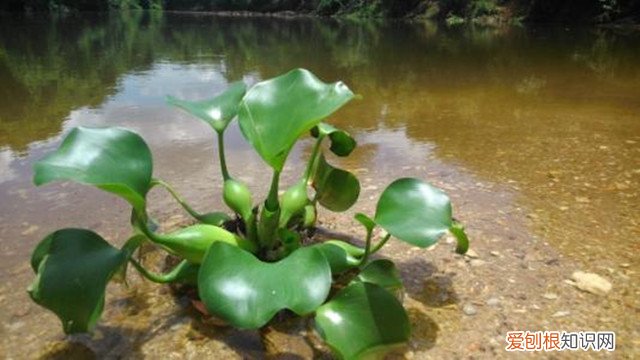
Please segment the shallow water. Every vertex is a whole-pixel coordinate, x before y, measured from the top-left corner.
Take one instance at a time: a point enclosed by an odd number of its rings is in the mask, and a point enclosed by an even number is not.
[[[164,16],[134,13],[122,16],[93,14],[52,19],[38,16],[0,17],[0,297],[3,349],[12,357],[38,352],[46,341],[60,334],[56,319],[30,303],[24,291],[32,277],[27,261],[34,245],[49,232],[62,227],[88,227],[119,244],[128,236],[126,205],[117,198],[72,183],[35,188],[31,183],[31,164],[56,147],[64,135],[75,126],[125,126],[142,134],[154,152],[154,174],[174,184],[196,208],[210,210],[221,206],[212,132],[206,126],[163,103],[165,94],[194,100],[209,97],[239,79],[251,84],[297,67],[308,68],[326,81],[342,80],[363,98],[348,105],[329,121],[351,132],[361,145],[348,160],[333,160],[364,177],[363,207],[371,207],[374,195],[393,177],[434,175],[438,183],[454,184],[472,179],[498,199],[506,197],[532,222],[529,231],[565,256],[579,263],[613,267],[620,264],[637,268],[640,230],[640,33],[588,28],[441,29],[428,24],[358,23],[313,19],[237,18],[168,14]],[[231,171],[262,193],[264,167],[234,126],[227,137]],[[154,212],[159,219],[169,218],[179,212],[162,194],[152,193]],[[285,182],[293,179],[310,144],[304,141],[291,156],[292,162],[285,173]],[[460,192],[453,203],[461,209],[478,198],[459,198]],[[614,311],[639,311],[635,305]]]

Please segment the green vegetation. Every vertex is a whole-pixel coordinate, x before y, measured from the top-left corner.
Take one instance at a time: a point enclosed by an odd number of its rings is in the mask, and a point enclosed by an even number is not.
[[[356,141],[346,132],[323,122],[355,96],[343,82],[324,83],[308,70],[296,69],[285,74],[256,84],[249,89],[240,81],[210,100],[193,102],[169,97],[168,101],[209,125],[215,133],[219,146],[218,157],[222,175],[224,201],[233,212],[233,217],[218,211],[202,214],[186,203],[169,184],[153,176],[152,154],[144,140],[134,132],[120,128],[74,128],[57,148],[34,165],[34,184],[42,185],[57,181],[71,181],[91,185],[120,197],[131,205],[132,235],[119,250],[90,229],[59,229],[46,237],[34,248],[31,264],[36,276],[28,291],[32,300],[58,315],[66,333],[88,332],[92,330],[101,317],[107,283],[115,276],[124,277],[129,263],[149,280],[157,283],[178,282],[196,286],[200,298],[210,313],[239,328],[254,329],[266,325],[277,313],[287,309],[300,316],[313,316],[319,333],[338,356],[347,359],[379,357],[407,342],[410,334],[409,318],[397,296],[403,285],[392,261],[371,258],[392,238],[423,248],[433,245],[448,231],[458,240],[457,253],[466,253],[469,244],[462,225],[453,219],[450,200],[444,192],[419,179],[403,178],[390,183],[380,196],[373,217],[358,212],[354,218],[367,230],[363,248],[339,240],[319,241],[306,235],[315,225],[318,205],[341,213],[356,204],[360,191],[360,183],[354,174],[329,164],[329,156],[347,157],[356,147]],[[224,148],[224,134],[230,122],[237,118],[244,137],[273,171],[267,198],[256,203],[249,189],[227,170]],[[170,233],[159,233],[147,210],[147,193],[155,186],[164,187],[197,223]],[[315,140],[314,148],[299,179],[280,196],[280,175],[293,145],[308,132]],[[179,258],[181,262],[165,274],[153,273],[132,257],[143,243],[149,243]],[[331,143],[325,155],[324,141]]]
[[[99,1],[77,0],[9,0],[0,5],[0,11],[89,11],[116,9],[131,9],[207,11],[245,11],[269,13],[273,12],[292,11],[298,13],[366,18],[412,18],[421,17],[441,20],[453,25],[468,21],[484,24],[492,24],[525,20],[541,22],[609,22],[613,21],[636,22],[640,21],[640,0],[581,0],[565,1],[543,0],[103,0]]]

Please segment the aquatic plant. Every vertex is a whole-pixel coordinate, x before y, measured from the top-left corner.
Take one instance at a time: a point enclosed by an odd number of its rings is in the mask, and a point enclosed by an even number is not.
[[[145,278],[158,283],[186,283],[197,287],[199,297],[209,313],[238,328],[261,328],[281,311],[288,310],[300,316],[313,316],[319,334],[339,357],[348,359],[382,355],[406,342],[410,334],[409,319],[397,295],[403,287],[396,266],[389,260],[372,258],[390,239],[394,238],[422,248],[432,245],[446,232],[451,232],[458,240],[457,252],[464,253],[468,247],[468,240],[461,225],[453,219],[450,201],[444,192],[419,179],[405,178],[394,181],[381,193],[374,216],[358,213],[354,218],[367,230],[363,248],[340,240],[309,241],[306,230],[315,227],[318,205],[339,213],[353,206],[360,194],[360,184],[355,175],[331,164],[322,147],[323,142],[329,141],[328,151],[337,156],[349,156],[357,142],[346,132],[322,122],[355,96],[343,82],[327,84],[305,69],[296,69],[278,77],[258,83],[248,90],[242,82],[235,83],[212,100],[188,101],[169,97],[167,101],[210,125],[216,134],[223,185],[222,200],[234,213],[233,217],[224,212],[199,213],[189,206],[169,184],[153,176],[151,152],[142,138],[134,132],[120,128],[76,128],[70,131],[57,150],[35,163],[34,183],[40,185],[62,180],[92,185],[121,197],[131,205],[132,235],[119,250],[90,229],[60,229],[45,237],[34,249],[31,262],[36,278],[28,290],[32,300],[58,315],[66,333],[90,332],[101,316],[107,283],[115,277],[126,277],[127,264],[132,264]],[[230,122],[236,117],[244,136],[273,172],[269,192],[264,201],[256,203],[248,187],[230,174],[225,157],[224,134]],[[156,186],[165,188],[198,223],[169,233],[160,233],[147,213],[147,193]],[[279,178],[290,151],[298,139],[308,133],[315,138],[315,145],[301,177],[279,197]],[[153,244],[180,258],[180,262],[167,273],[153,273],[132,256],[144,242]],[[377,226],[385,231],[373,231]]]

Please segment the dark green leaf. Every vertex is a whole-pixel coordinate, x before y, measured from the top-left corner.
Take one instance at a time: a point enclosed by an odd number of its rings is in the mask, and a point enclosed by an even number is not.
[[[36,278],[29,288],[29,294],[36,303],[54,312],[62,322],[65,333],[87,332],[92,329],[100,317],[103,308],[106,285],[114,274],[123,264],[126,260],[126,255],[110,245],[97,234],[91,231],[82,229],[63,229],[55,232],[46,237],[35,250],[32,259],[32,265],[38,269]]]
[[[130,131],[119,128],[91,128],[77,127],[70,132],[57,150],[36,163],[35,167],[34,184],[40,185],[59,180],[69,180],[92,185],[123,197],[139,210],[143,210],[145,205],[145,198],[150,186],[152,171],[152,158],[149,148],[140,136]]]
[[[171,96],[167,97],[167,102],[186,111],[209,124],[217,133],[222,133],[231,121],[236,115],[238,111],[238,106],[246,91],[246,85],[240,81],[232,84],[222,93],[211,99],[199,101],[193,101],[181,100]]]
[[[325,123],[321,123],[312,129],[312,136],[317,137],[321,135],[330,137],[331,143],[330,150],[335,154],[342,157],[348,156],[355,148],[357,144],[350,134],[342,130],[336,128],[331,125]]]
[[[364,253],[364,249],[355,246],[339,240],[331,240],[312,246],[319,249],[323,254],[329,263],[331,268],[332,274],[335,275],[343,272],[349,269],[357,267],[360,263],[359,259]]]
[[[273,168],[278,171],[282,170],[284,163],[292,147],[298,138],[341,107],[354,96],[347,86],[340,82],[329,84],[323,82],[306,69],[296,69],[278,77],[258,83],[249,90],[240,105],[238,118],[243,135],[249,141],[264,160]]]
[[[320,334],[339,357],[345,359],[383,358],[385,354],[403,345],[408,341],[410,334],[410,325],[408,317],[402,305],[393,295],[383,288],[371,283],[361,282],[353,282],[343,289],[331,300],[319,308],[316,312],[316,326]]]
[[[330,210],[337,212],[345,211],[351,207],[357,201],[360,191],[360,184],[357,178],[349,172],[341,169],[336,168],[328,164],[322,153],[318,159],[316,170],[313,177],[312,184],[316,191],[316,198],[321,205]]]
[[[385,259],[378,259],[367,264],[358,275],[357,278],[360,281],[376,284],[393,293],[403,288],[403,284],[398,271],[395,265],[392,261]]]
[[[395,181],[386,188],[379,199],[376,211],[375,222],[393,236],[401,240],[420,247],[426,247],[434,244],[452,225],[452,212],[449,198],[444,192],[418,179],[410,178],[403,178]]]
[[[331,271],[326,259],[319,250],[312,247],[302,248],[293,252],[290,256],[276,263],[266,263],[259,260],[251,254],[236,247],[223,243],[214,243],[207,253],[201,266],[198,278],[199,295],[211,313],[240,328],[258,328],[264,325],[279,311],[286,308],[300,315],[304,315],[313,311],[324,302],[329,292],[331,283]]]

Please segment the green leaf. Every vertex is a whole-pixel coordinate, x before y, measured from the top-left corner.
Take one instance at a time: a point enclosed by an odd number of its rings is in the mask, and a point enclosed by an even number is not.
[[[356,359],[383,358],[385,354],[404,345],[408,341],[410,334],[410,325],[408,317],[401,303],[390,293],[381,287],[371,283],[363,282],[353,282],[343,289],[331,300],[317,310],[315,319],[317,328],[320,334],[337,355],[343,359]]]
[[[32,265],[37,270],[35,279],[28,290],[31,297],[38,304],[54,312],[62,322],[65,333],[89,332],[99,319],[103,309],[106,285],[126,260],[126,254],[113,247],[97,234],[91,231],[83,229],[63,229],[50,234],[37,246],[32,258]]]
[[[197,218],[201,223],[220,227],[226,222],[233,219],[227,214],[223,212],[211,212],[198,216]]]
[[[398,271],[395,265],[392,261],[385,259],[377,259],[367,264],[358,275],[356,279],[360,281],[375,284],[393,293],[397,292],[403,288],[403,284]]]
[[[345,242],[338,240],[330,240],[313,246],[321,251],[329,263],[333,275],[341,273],[349,269],[357,267],[360,263],[360,257],[364,254],[365,250]]]
[[[464,254],[468,251],[469,247],[469,241],[463,226],[462,224],[454,220],[453,223],[449,230],[457,239],[457,243],[456,252],[460,254]]]
[[[341,169],[336,168],[328,164],[322,153],[318,159],[316,170],[313,177],[312,184],[316,191],[316,197],[319,203],[326,208],[333,211],[338,212],[346,211],[357,201],[360,191],[360,184],[357,178],[349,172]]]
[[[242,133],[268,165],[280,172],[292,147],[298,138],[352,99],[354,95],[344,83],[340,82],[329,84],[323,82],[306,69],[296,69],[278,77],[258,83],[249,90],[240,104],[238,118]]]
[[[324,136],[329,136],[331,143],[330,150],[335,154],[342,157],[348,156],[355,148],[357,144],[350,134],[331,125],[325,123],[321,123],[314,127],[311,131],[312,136],[317,137],[321,135]]]
[[[66,137],[58,149],[35,164],[34,184],[40,185],[59,180],[69,180],[81,183],[93,185],[106,191],[114,193],[124,198],[138,210],[143,210],[145,206],[145,198],[150,186],[152,171],[152,158],[150,150],[142,138],[135,133],[121,128],[91,128],[79,127],[73,129]]]
[[[449,198],[444,192],[418,179],[412,178],[403,178],[395,181],[384,190],[378,202],[374,221],[393,236],[401,240],[420,247],[427,247],[435,243],[452,225],[452,211]]]
[[[312,247],[301,248],[279,262],[267,263],[260,261],[251,254],[233,246],[223,243],[214,243],[207,252],[201,266],[198,278],[199,295],[211,313],[240,328],[258,328],[264,325],[280,310],[289,309],[299,315],[304,315],[313,311],[324,302],[329,293],[331,282],[331,271],[326,259],[319,250]]]
[[[367,232],[368,233],[372,232],[376,225],[376,224],[370,217],[365,214],[361,213],[356,213],[354,217],[355,221],[356,220],[364,226]]]
[[[160,245],[168,251],[183,258],[195,264],[201,263],[204,256],[211,245],[216,242],[224,242],[234,246],[240,247],[248,251],[253,252],[257,251],[256,245],[251,241],[242,238],[222,228],[216,226],[204,224],[196,224],[178,230],[169,234],[155,234],[151,239],[156,243]]]
[[[181,100],[171,96],[167,96],[167,102],[172,105],[181,108],[196,117],[206,122],[219,134],[223,132],[231,121],[237,114],[239,104],[246,92],[246,85],[240,81],[232,84],[222,93],[211,99],[200,101],[193,101]]]

